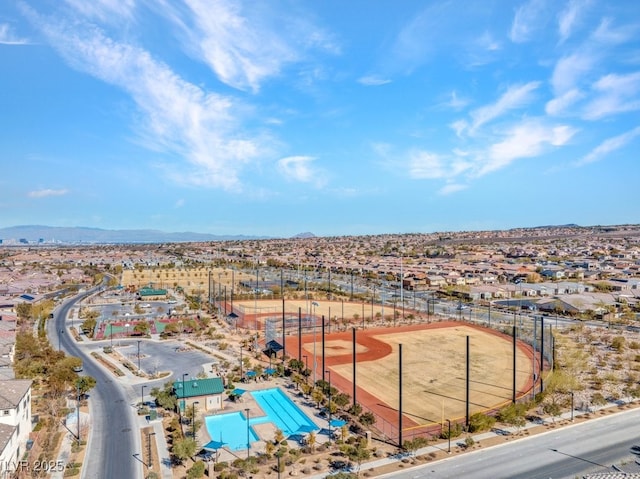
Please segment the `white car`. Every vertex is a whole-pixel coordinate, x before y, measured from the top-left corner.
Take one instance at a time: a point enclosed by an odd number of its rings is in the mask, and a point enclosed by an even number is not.
[[[151,305],[148,303],[141,305],[141,307],[146,309],[151,308]]]

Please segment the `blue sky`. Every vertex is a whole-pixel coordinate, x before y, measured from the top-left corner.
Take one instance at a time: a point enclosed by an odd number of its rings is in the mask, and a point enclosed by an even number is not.
[[[494,229],[572,223],[584,225],[639,223],[636,194],[640,173],[640,2],[584,0],[325,1],[103,0],[10,0],[0,3],[0,163],[0,226],[34,224],[252,235],[287,236],[309,231],[322,236]]]

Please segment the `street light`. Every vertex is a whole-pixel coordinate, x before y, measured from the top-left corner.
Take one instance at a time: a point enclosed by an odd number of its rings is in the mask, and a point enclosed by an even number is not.
[[[63,333],[64,335],[64,331],[65,330],[61,329],[57,332],[59,332],[59,351],[61,351],[61,340]]]
[[[138,340],[137,343],[137,359],[138,367],[138,371],[139,373],[141,369],[140,364],[140,346],[141,340]]]
[[[113,351],[113,323],[110,322],[110,346]]]
[[[250,435],[249,416],[249,408],[245,408],[246,417],[247,425],[247,459],[249,459],[250,453]]]
[[[144,391],[147,386],[146,385],[142,385],[141,388],[141,407],[144,407]]]
[[[448,448],[447,453],[450,454],[451,450],[451,421],[448,419],[446,419],[446,420],[448,424]]]
[[[329,416],[328,414],[329,420],[329,442],[331,442],[332,430],[332,426],[331,421],[332,423],[331,406],[331,371],[329,370],[324,371],[327,373],[328,377],[328,410]]]
[[[315,308],[320,305],[314,301],[311,303],[312,307],[312,314],[314,333],[314,337],[313,341],[314,341],[313,353],[314,359],[313,366],[314,368],[313,373],[313,384],[315,387],[316,381],[317,358],[316,353],[316,329]]]

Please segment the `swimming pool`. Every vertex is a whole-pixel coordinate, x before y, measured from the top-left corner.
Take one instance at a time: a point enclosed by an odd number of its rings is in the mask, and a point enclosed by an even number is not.
[[[247,421],[244,412],[235,412],[205,417],[205,423],[208,433],[212,440],[206,447],[213,449],[218,449],[222,447],[228,447],[233,450],[238,450],[247,449]],[[259,439],[253,428],[249,427],[249,442],[257,442]],[[253,422],[250,417],[249,426]]]
[[[273,388],[251,392],[252,395],[263,410],[267,416],[255,419],[256,423],[264,418],[263,422],[273,422],[278,429],[282,430],[285,436],[298,433],[306,433],[318,430],[318,426],[283,392],[278,388]]]
[[[249,428],[250,442],[257,442],[259,438],[251,426],[253,425],[271,422],[279,429],[283,431],[285,437],[295,434],[308,433],[319,429],[317,425],[283,392],[278,388],[250,392],[266,416],[249,416]],[[222,447],[227,447],[233,450],[247,449],[247,421],[244,412],[235,412],[205,417],[205,424],[212,441],[204,446],[213,449],[218,449]]]

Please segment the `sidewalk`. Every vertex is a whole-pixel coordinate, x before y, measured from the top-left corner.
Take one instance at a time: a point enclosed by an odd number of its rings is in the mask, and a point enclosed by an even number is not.
[[[76,439],[77,418],[75,410],[67,416],[66,427],[61,426],[64,434],[62,438],[59,452],[57,458],[57,463],[62,465],[64,469],[58,470],[57,468],[51,472],[51,479],[63,479],[66,466],[71,462],[72,452],[72,446]],[[81,428],[90,432],[90,414],[80,411],[80,422]],[[87,443],[83,446],[84,450],[81,454],[82,458],[85,458],[88,440]],[[88,438],[84,438],[83,441],[84,441]]]
[[[137,426],[137,432],[139,435],[143,428],[149,426],[153,427],[154,437],[159,459],[161,471],[161,477],[164,479],[173,479],[173,472],[171,466],[171,461],[163,428],[162,417],[151,421],[147,421],[144,416],[138,416]]]
[[[362,464],[360,468],[360,473],[386,466],[397,464],[407,458],[426,455],[431,453],[444,452],[448,451],[449,443],[447,439],[436,444],[422,448],[412,453],[400,453],[384,458],[376,459]],[[519,432],[565,420],[571,420],[572,416],[570,411],[552,419],[548,418],[543,419],[539,422],[527,422],[523,428],[507,428],[480,433],[471,436],[476,443],[499,437],[506,436]],[[618,408],[622,405],[619,403],[610,403],[604,406],[596,408],[588,412],[580,411],[573,414],[574,419],[578,419],[587,414],[593,414],[599,411],[611,408]],[[322,479],[340,471],[330,471],[304,477],[306,479]],[[466,435],[462,435],[451,439],[451,447],[457,447],[465,441]],[[487,447],[497,447],[500,445],[514,443],[511,441]],[[392,473],[390,470],[389,473],[384,473],[375,477],[383,477],[387,474]],[[525,438],[517,436],[514,441]],[[445,460],[451,456],[446,456],[440,460]],[[570,427],[574,423],[563,426],[564,427]],[[634,402],[626,403],[623,404],[631,404]],[[405,468],[409,470],[411,466]],[[540,433],[543,434],[548,431]]]

